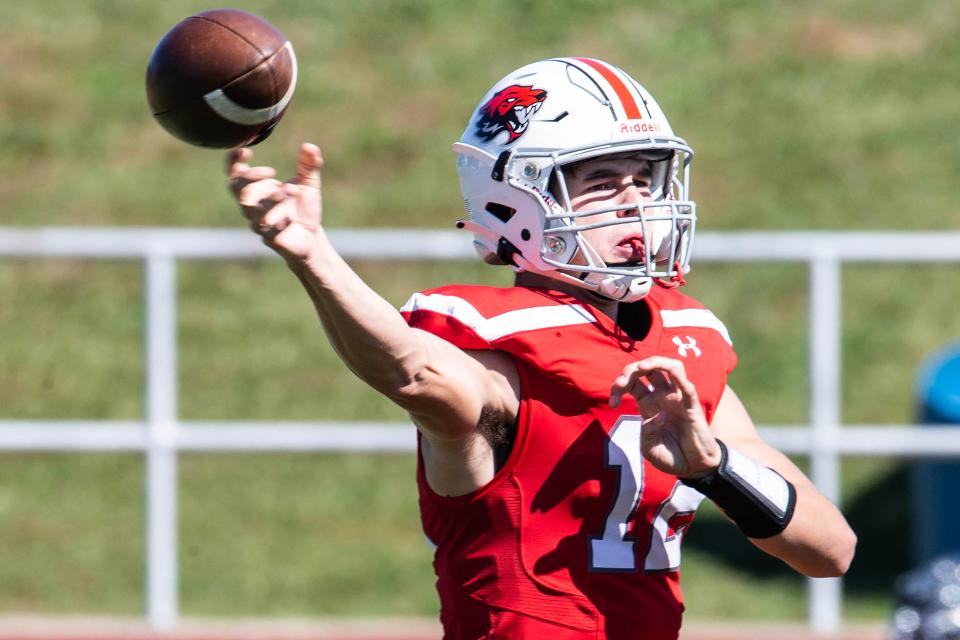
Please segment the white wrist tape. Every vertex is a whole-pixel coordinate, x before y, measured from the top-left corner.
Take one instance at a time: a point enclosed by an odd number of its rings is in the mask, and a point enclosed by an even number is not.
[[[793,494],[791,484],[783,478],[780,474],[732,448],[726,446],[727,456],[727,464],[722,473],[732,478],[736,478],[736,482],[752,495],[754,499],[761,502],[773,513],[779,518],[783,518],[790,508]]]

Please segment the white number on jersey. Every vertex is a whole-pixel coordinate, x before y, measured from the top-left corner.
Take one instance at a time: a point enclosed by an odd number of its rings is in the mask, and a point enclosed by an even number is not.
[[[638,571],[635,550],[636,538],[627,534],[628,525],[641,500],[644,483],[644,461],[640,451],[640,438],[642,418],[638,416],[622,416],[611,430],[605,452],[605,466],[616,468],[619,473],[619,487],[612,507],[606,518],[602,535],[590,539],[590,568],[595,571],[632,572]],[[702,494],[678,482],[670,496],[659,506],[650,535],[650,548],[644,560],[643,571],[675,570],[679,567],[681,532],[671,530],[670,521],[677,516],[694,512],[703,498]]]

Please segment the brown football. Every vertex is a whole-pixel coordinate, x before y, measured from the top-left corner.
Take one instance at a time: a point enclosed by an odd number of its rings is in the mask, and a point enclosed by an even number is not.
[[[269,135],[285,112],[293,95],[297,74],[297,63],[291,43],[270,22],[252,13],[233,9],[218,9],[192,15],[179,22],[160,40],[152,54],[146,72],[147,100],[154,118],[171,134],[188,143],[204,147],[229,148],[257,144]]]

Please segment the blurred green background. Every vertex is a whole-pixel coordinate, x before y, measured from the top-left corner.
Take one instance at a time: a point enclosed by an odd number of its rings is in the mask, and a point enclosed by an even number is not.
[[[696,148],[693,181],[702,230],[950,230],[960,228],[958,108],[960,97],[960,4],[952,0],[902,0],[617,2],[597,0],[428,1],[238,0],[231,4],[269,17],[295,43],[301,81],[289,113],[255,158],[289,173],[299,141],[312,140],[324,149],[325,218],[329,227],[451,227],[461,208],[450,146],[485,89],[507,72],[531,60],[560,55],[595,55],[625,68],[657,96],[676,130]],[[144,225],[242,228],[242,222],[226,194],[220,152],[192,148],[167,136],[148,114],[143,91],[144,66],[156,41],[178,20],[212,5],[181,0],[0,0],[0,224],[20,226]],[[436,615],[430,554],[418,525],[412,456],[187,454],[180,457],[180,571],[183,614],[196,616]],[[404,419],[401,413],[356,381],[329,350],[306,298],[278,261],[250,263],[183,262],[179,267],[180,416],[190,420]],[[121,454],[4,454],[0,470],[0,612],[137,614],[143,610],[143,465],[140,456]],[[131,261],[1,260],[0,265],[0,419],[137,419],[143,415],[141,266]],[[904,423],[914,418],[913,378],[927,354],[960,335],[955,266],[850,266],[844,270],[843,420],[849,423]],[[760,424],[797,424],[806,421],[807,275],[802,265],[695,265],[688,288],[727,322],[741,359],[731,382]],[[685,543],[683,580],[692,618],[801,619],[805,612],[804,580],[754,550],[707,506]],[[860,536],[859,553],[846,581],[845,612],[852,620],[887,616],[892,579],[911,564],[908,473],[897,461],[844,460],[843,507]],[[391,265],[358,261],[356,269],[397,306],[413,291],[451,281],[508,283],[510,273],[481,265]]]

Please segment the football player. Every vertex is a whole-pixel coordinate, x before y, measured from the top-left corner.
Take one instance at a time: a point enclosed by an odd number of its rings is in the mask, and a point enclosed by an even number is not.
[[[454,150],[468,215],[457,225],[473,234],[481,258],[516,271],[515,287],[453,285],[414,294],[399,312],[368,287],[334,251],[321,225],[320,151],[310,143],[301,146],[296,177],[284,184],[270,167],[250,167],[250,149],[235,150],[229,158],[230,185],[253,229],[287,261],[313,301],[327,336],[347,366],[363,380],[408,411],[419,431],[418,480],[423,528],[433,543],[442,621],[446,638],[636,638],[677,639],[683,607],[679,584],[680,544],[702,499],[711,499],[754,545],[808,576],[839,576],[848,569],[857,540],[841,514],[785,456],[762,441],[741,401],[726,382],[737,360],[725,325],[699,302],[677,291],[688,271],[697,217],[688,189],[692,148],[676,135],[651,94],[618,67],[590,58],[557,58],[526,65],[497,82],[479,102]]]

